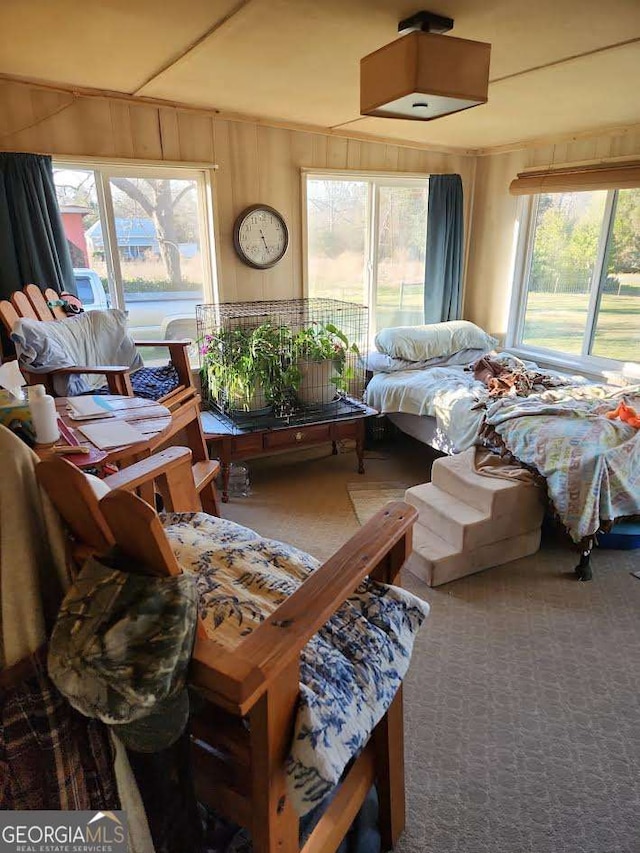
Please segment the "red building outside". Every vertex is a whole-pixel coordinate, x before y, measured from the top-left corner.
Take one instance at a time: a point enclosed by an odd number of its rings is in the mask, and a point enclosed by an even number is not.
[[[85,237],[85,229],[83,217],[91,212],[90,208],[74,205],[62,205],[60,209],[65,233],[68,242],[72,260],[74,267],[88,267],[88,252]]]

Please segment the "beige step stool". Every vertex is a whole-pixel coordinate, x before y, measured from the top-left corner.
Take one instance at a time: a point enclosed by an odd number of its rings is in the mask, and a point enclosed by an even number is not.
[[[432,482],[407,489],[405,501],[418,509],[419,517],[414,529],[413,553],[407,565],[410,571],[430,586],[434,587],[467,575],[535,553],[539,547],[544,510],[542,489],[525,481],[478,474],[473,465],[475,447],[464,453],[436,460],[432,467]]]

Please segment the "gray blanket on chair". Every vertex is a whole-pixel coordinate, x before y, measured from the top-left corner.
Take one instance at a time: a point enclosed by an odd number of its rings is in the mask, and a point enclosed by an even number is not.
[[[18,320],[12,329],[11,338],[15,345],[20,365],[30,372],[36,374],[67,367],[125,366],[134,371],[143,366],[142,360],[128,331],[126,313],[118,308],[109,310],[86,312],[58,321]],[[54,377],[53,387],[57,396],[74,396],[92,391],[107,384],[103,375],[63,375]]]

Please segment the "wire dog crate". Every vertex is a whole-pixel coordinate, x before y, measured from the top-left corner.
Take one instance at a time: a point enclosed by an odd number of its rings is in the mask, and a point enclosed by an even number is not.
[[[318,298],[197,305],[196,312],[202,382],[202,395],[207,406],[243,431],[276,428],[358,415],[366,408],[361,404],[365,381],[365,372],[360,355],[368,340],[368,311],[366,306],[330,299]]]

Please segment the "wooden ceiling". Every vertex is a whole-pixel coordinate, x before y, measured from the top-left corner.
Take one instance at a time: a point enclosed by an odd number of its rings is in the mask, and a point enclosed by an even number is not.
[[[275,121],[355,132],[420,144],[479,149],[497,147],[535,139],[640,124],[640,0],[438,0],[437,5],[399,0],[179,0],[103,0],[91,3],[78,0],[4,0],[0,5],[0,74],[167,100]],[[423,7],[456,20],[452,35],[493,43],[488,105],[426,123],[359,117],[359,58],[397,37],[397,21]]]

